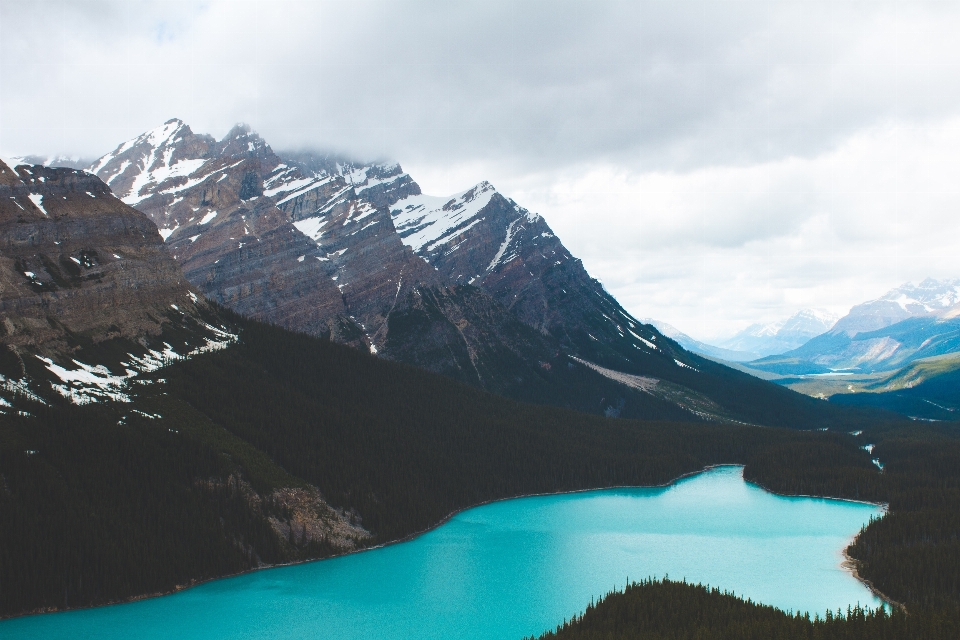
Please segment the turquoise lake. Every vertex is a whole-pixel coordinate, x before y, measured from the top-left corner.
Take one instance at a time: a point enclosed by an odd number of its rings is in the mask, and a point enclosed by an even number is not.
[[[743,481],[740,467],[719,467],[679,481],[669,487],[606,490],[508,500],[464,511],[442,526],[411,541],[338,558],[262,571],[212,582],[176,594],[128,604],[21,618],[0,623],[0,636],[6,640],[67,638],[76,639],[378,639],[435,638],[518,639],[545,631],[582,610],[593,599],[631,580],[662,576],[713,585],[782,609],[819,613],[856,604],[878,607],[882,603],[841,567],[843,549],[870,518],[883,513],[877,506],[833,500],[777,497]]]

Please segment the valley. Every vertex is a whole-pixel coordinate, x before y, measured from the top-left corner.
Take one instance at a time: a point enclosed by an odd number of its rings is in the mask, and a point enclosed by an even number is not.
[[[715,465],[743,465],[745,478],[783,496],[825,496],[890,504],[890,514],[869,524],[849,551],[862,577],[907,609],[950,611],[958,599],[951,562],[909,564],[918,553],[940,558],[948,554],[956,437],[951,426],[920,430],[891,407],[854,407],[810,398],[687,351],[651,325],[634,320],[564,248],[541,219],[483,185],[448,199],[428,199],[396,165],[346,170],[314,156],[291,156],[286,167],[271,165],[269,148],[243,127],[221,142],[189,133],[175,120],[143,138],[156,169],[123,182],[125,161],[98,160],[140,213],[93,176],[74,169],[3,165],[3,351],[0,360],[0,504],[1,616],[60,611],[172,593],[213,579],[262,568],[335,556],[410,538],[475,505],[524,495],[659,485]],[[944,467],[933,480],[911,467],[933,449]],[[920,362],[917,374],[895,389],[922,389],[918,376],[947,371],[951,365]],[[169,159],[197,148],[208,154],[180,169]],[[153,213],[144,202],[169,202],[172,209]],[[463,255],[437,249],[454,238]],[[136,141],[119,147],[117,158],[138,148]],[[256,161],[268,177],[242,167]]]

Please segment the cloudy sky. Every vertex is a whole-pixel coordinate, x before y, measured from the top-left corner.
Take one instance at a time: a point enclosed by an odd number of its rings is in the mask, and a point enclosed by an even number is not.
[[[384,0],[147,2],[0,0],[0,154],[61,153],[95,157],[172,117],[183,118],[195,131],[223,135],[236,121],[248,122],[277,149],[308,147],[400,161],[427,192],[445,196],[486,179],[523,205],[543,214],[572,252],[636,315],[661,319],[701,339],[719,339],[753,322],[774,320],[807,306],[840,312],[906,281],[960,276],[960,2],[706,0],[407,2]]]

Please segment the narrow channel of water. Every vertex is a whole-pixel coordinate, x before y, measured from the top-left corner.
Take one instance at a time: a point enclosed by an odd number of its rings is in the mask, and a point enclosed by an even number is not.
[[[613,588],[622,588],[627,580],[654,576],[708,583],[783,609],[822,613],[858,603],[876,608],[881,602],[841,567],[842,551],[869,518],[882,512],[875,506],[833,500],[777,497],[743,481],[740,467],[720,467],[682,480],[666,488],[608,490],[509,500],[464,511],[439,528],[408,542],[334,559],[262,571],[209,583],[174,595],[122,605],[22,618],[0,623],[0,637],[7,639],[203,639],[434,639],[465,638],[514,640],[552,628]]]

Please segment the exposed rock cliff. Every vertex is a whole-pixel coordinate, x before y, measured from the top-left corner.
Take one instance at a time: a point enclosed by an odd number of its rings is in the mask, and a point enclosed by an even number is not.
[[[646,416],[693,415],[693,399],[707,397],[730,415],[749,420],[799,421],[806,407],[787,418],[743,404],[742,397],[766,393],[744,375],[693,355],[626,311],[564,246],[540,215],[527,211],[486,182],[444,199],[423,195],[418,185],[395,163],[357,163],[338,156],[276,152],[246,126],[238,125],[221,140],[195,134],[180,120],[173,120],[124,144],[90,166],[121,198],[153,218],[188,279],[209,297],[244,314],[294,330],[321,335],[518,398],[620,415]],[[669,381],[690,392],[687,403],[626,385],[603,371]],[[782,388],[763,387],[781,401]]]
[[[155,226],[147,217],[117,199],[99,178],[77,170],[20,165],[15,170],[0,162],[0,339],[13,346],[30,346],[43,353],[62,353],[81,342],[98,342],[117,337],[130,338],[159,334],[164,323],[180,314],[171,305],[192,309],[191,289],[174,260],[167,253]]]
[[[516,322],[493,298],[478,291],[472,298],[471,309],[484,308],[482,315],[457,308],[453,282],[403,244],[387,207],[401,198],[418,195],[421,189],[397,164],[360,165],[322,156],[295,153],[282,160],[259,136],[240,124],[219,141],[194,134],[185,123],[175,120],[124,144],[91,166],[125,200],[155,220],[173,257],[182,265],[187,278],[207,296],[246,315],[315,335],[329,335],[334,339],[485,386],[485,377],[478,374],[472,355],[515,348],[538,351],[541,358],[556,351],[555,345],[535,334],[528,342],[503,341],[504,323]],[[420,310],[422,294],[445,303],[431,307],[431,314],[443,316],[443,322],[417,323],[420,334],[389,337],[390,326],[413,326],[388,322],[392,314],[408,319]],[[451,326],[479,323],[470,330],[450,330]],[[436,345],[427,351],[411,348],[413,344]]]

